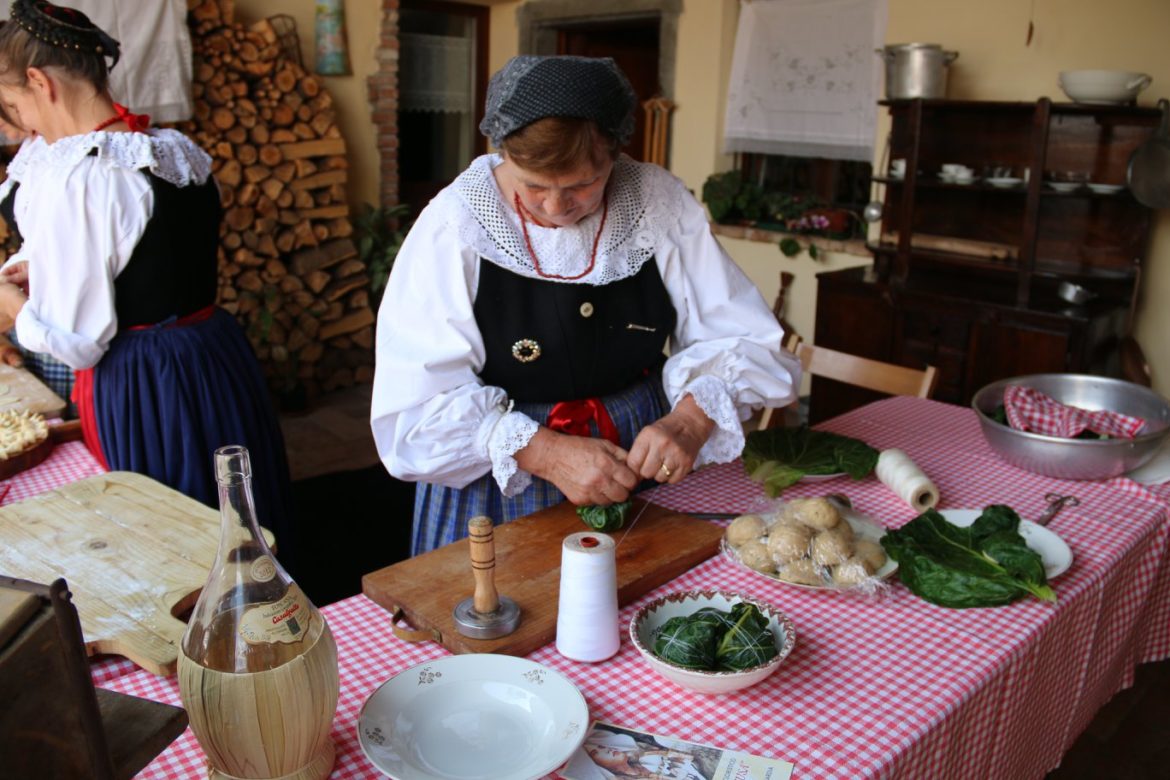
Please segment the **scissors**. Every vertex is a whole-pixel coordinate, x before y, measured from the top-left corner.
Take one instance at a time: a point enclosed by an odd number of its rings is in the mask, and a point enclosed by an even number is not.
[[[1048,493],[1043,497],[1048,503],[1043,513],[1033,521],[1042,526],[1046,525],[1066,506],[1073,507],[1078,506],[1080,502],[1078,498],[1074,496],[1067,496],[1054,493]]]

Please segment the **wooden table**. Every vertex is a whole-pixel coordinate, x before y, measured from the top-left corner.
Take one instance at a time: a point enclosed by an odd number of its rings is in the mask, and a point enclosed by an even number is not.
[[[1045,492],[1076,493],[1082,504],[1059,515],[1049,527],[1067,541],[1076,557],[1070,570],[1053,582],[1059,600],[1055,606],[1029,600],[995,609],[949,610],[929,605],[896,582],[880,599],[798,589],[758,577],[721,558],[710,559],[622,610],[623,649],[612,660],[592,666],[563,659],[549,644],[528,657],[569,676],[585,694],[593,717],[656,733],[793,761],[797,778],[922,777],[1036,778],[1053,768],[1100,707],[1118,690],[1131,684],[1136,664],[1170,657],[1170,524],[1167,503],[1124,477],[1104,482],[1064,482],[1017,470],[999,460],[983,440],[971,410],[913,398],[896,398],[863,407],[823,425],[826,429],[864,439],[877,448],[902,448],[932,476],[942,493],[942,507],[967,508],[1007,502],[1027,517],[1041,512]],[[691,693],[656,676],[643,662],[624,633],[635,607],[665,592],[697,588],[723,588],[750,593],[779,607],[795,622],[796,648],[776,673],[762,684],[730,697],[709,697]],[[360,752],[354,728],[362,703],[383,681],[412,666],[447,654],[435,644],[409,644],[391,636],[389,614],[358,595],[324,608],[340,649],[341,694],[333,734],[339,751],[333,778],[372,778],[381,776]],[[657,489],[650,499],[674,509],[739,512],[757,508],[762,494],[735,463],[699,471],[679,485]],[[795,486],[792,497],[844,491],[861,511],[892,527],[909,521],[914,512],[872,477]],[[170,702],[179,700],[173,679],[158,678],[119,660],[95,664],[94,678],[111,689]],[[189,731],[142,773],[147,778],[202,777],[204,756]]]

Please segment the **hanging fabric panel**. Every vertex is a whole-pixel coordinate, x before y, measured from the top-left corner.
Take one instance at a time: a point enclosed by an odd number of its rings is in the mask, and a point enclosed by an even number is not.
[[[732,65],[725,125],[725,152],[746,152],[871,161],[883,64],[874,50],[883,47],[886,23],[886,0],[742,0]]]

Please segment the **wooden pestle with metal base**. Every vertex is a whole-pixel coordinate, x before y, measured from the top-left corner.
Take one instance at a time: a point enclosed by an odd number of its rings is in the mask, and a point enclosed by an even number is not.
[[[484,639],[498,638],[513,633],[519,624],[520,609],[514,601],[497,593],[494,580],[495,565],[494,528],[491,519],[485,516],[477,516],[470,520],[468,526],[472,568],[475,581],[475,589],[473,597],[461,601],[455,608],[453,618],[458,631],[468,637]]]

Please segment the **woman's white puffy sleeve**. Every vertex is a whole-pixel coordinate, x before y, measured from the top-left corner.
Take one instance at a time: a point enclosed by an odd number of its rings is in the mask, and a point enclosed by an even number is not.
[[[421,213],[400,249],[379,310],[371,424],[379,455],[389,472],[398,478],[462,487],[491,471],[507,496],[527,488],[531,475],[518,470],[511,455],[526,445],[539,426],[529,418],[509,410],[507,396],[501,388],[482,385],[478,375],[487,361],[484,343],[474,316],[473,303],[478,280],[478,254],[460,241],[458,232],[444,216],[453,205],[443,200],[456,196],[446,191]]]
[[[29,261],[29,299],[15,320],[18,340],[27,350],[49,354],[75,369],[90,368],[99,361],[118,329],[114,299],[114,279],[127,264],[146,227],[154,202],[148,179],[142,173],[111,165],[97,156],[88,156],[72,167],[50,164],[26,177],[16,195],[16,217],[24,242],[10,262]]]
[[[800,378],[800,367],[795,358],[781,349],[784,332],[758,290],[724,251],[712,234],[703,208],[676,178],[670,176],[667,185],[683,189],[681,215],[676,226],[667,234],[655,257],[679,317],[663,374],[664,389],[672,405],[689,392],[717,426],[698,456],[697,464],[731,461],[741,454],[744,442],[742,423],[760,406],[782,406],[795,400]]]

